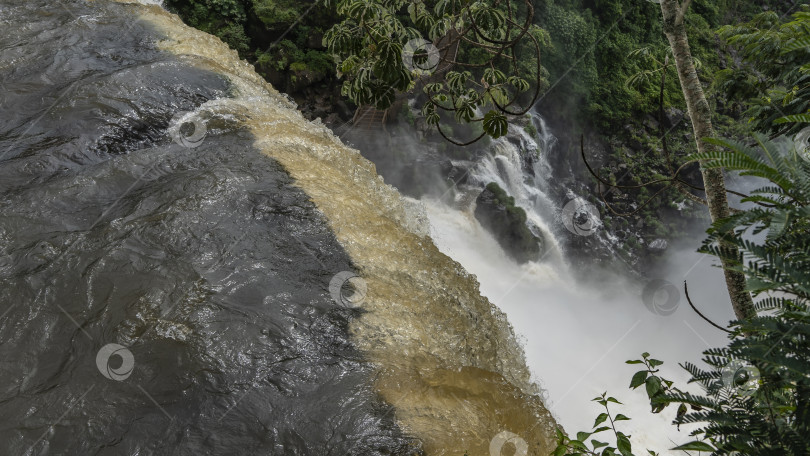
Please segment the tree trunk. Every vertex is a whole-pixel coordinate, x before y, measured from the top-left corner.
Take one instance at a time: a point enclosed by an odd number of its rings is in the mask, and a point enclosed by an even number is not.
[[[683,18],[689,4],[689,0],[684,0],[682,4],[675,0],[661,0],[661,7],[663,18],[663,29],[672,49],[679,78],[693,128],[698,153],[707,151],[711,145],[704,142],[703,138],[714,136],[711,118],[712,113],[698,77],[691,54]],[[746,283],[744,274],[732,269],[735,261],[729,258],[721,257],[728,291],[736,317],[740,320],[755,315],[752,298],[745,289]],[[706,169],[701,162],[701,171],[704,183],[706,198],[712,222],[730,216],[722,168]],[[734,248],[728,245],[721,245],[725,248]]]

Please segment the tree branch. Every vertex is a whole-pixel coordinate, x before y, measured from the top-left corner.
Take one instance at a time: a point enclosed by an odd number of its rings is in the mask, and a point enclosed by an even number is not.
[[[688,288],[686,280],[684,280],[684,290],[687,301],[691,307],[700,317],[713,326],[717,328],[730,334],[733,334],[733,332],[713,322],[700,312],[692,302],[688,293]]]

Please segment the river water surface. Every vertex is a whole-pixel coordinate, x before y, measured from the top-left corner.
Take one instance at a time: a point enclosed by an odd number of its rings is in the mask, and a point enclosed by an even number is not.
[[[0,256],[0,403],[0,454],[108,454],[112,455],[223,454],[335,455],[358,454],[488,454],[508,437],[505,453],[548,454],[554,422],[541,401],[512,330],[502,313],[479,294],[477,281],[432,244],[425,227],[357,152],[342,145],[324,126],[306,122],[294,107],[217,39],[188,28],[159,7],[101,1],[6,0],[0,1]],[[329,287],[343,273],[359,276],[350,305]]]

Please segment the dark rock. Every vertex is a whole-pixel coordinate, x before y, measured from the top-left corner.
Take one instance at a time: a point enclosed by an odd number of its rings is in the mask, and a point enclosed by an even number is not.
[[[665,109],[664,118],[666,128],[671,128],[678,124],[683,119],[684,115],[684,111],[679,109],[670,107]]]
[[[331,128],[331,127],[336,126],[341,123],[341,121],[337,113],[330,113],[323,119],[323,123],[327,126]]]
[[[496,183],[490,183],[479,195],[476,201],[475,217],[483,227],[493,234],[500,245],[512,258],[521,263],[539,260],[543,250],[543,238],[533,233],[528,224],[525,211],[514,205],[514,198],[509,196]],[[535,227],[537,234],[541,234],[539,229]]]
[[[342,119],[347,120],[351,119],[354,114],[354,109],[350,108],[348,104],[342,100],[338,100],[334,105],[335,111],[340,115]]]
[[[284,73],[278,70],[273,66],[268,64],[262,65],[257,63],[257,68],[259,73],[275,88],[280,90],[284,88],[286,84],[286,77]]]
[[[440,164],[440,168],[442,176],[458,185],[466,184],[468,180],[469,170],[463,167],[454,165],[450,160],[445,160]]]
[[[332,106],[328,105],[320,104],[315,104],[312,108],[312,117],[319,117],[323,118],[327,116],[332,110]]]

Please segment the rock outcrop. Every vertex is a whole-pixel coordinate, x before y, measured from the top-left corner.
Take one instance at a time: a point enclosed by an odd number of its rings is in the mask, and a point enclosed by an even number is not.
[[[539,260],[543,252],[543,238],[531,230],[525,212],[522,208],[515,206],[514,198],[509,195],[495,183],[490,183],[479,195],[476,201],[475,217],[484,228],[491,232],[504,250],[517,261],[522,263]]]

